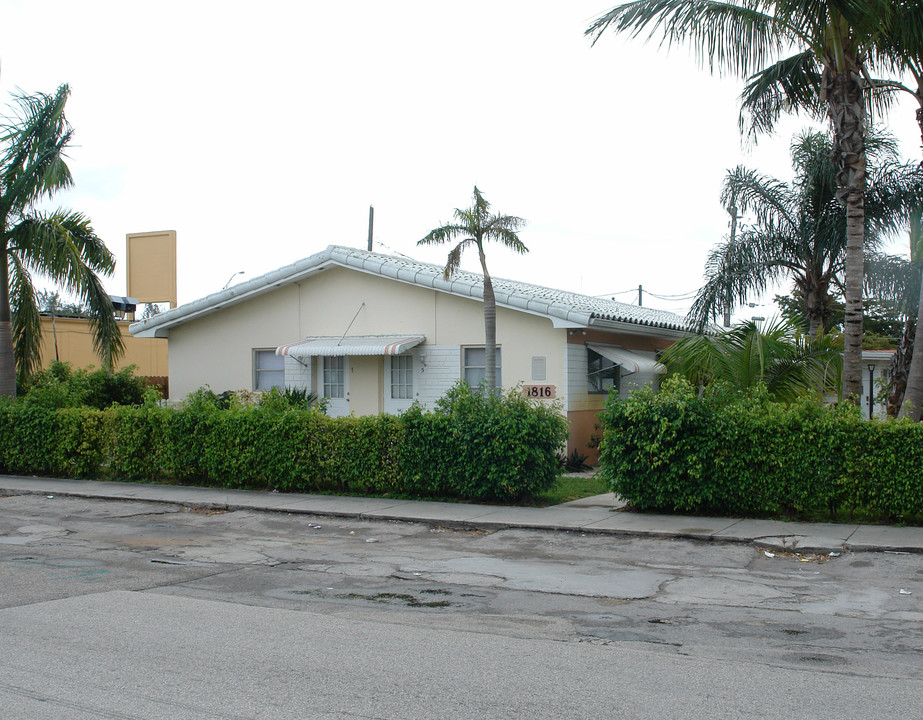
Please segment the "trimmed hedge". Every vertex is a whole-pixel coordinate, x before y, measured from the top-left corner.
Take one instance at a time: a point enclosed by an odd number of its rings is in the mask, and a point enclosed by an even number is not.
[[[841,510],[859,510],[887,518],[923,515],[923,425],[906,422],[870,422],[862,420],[853,406],[826,407],[806,399],[789,404],[774,403],[759,389],[746,395],[710,391],[701,396],[684,378],[670,377],[657,394],[645,388],[624,400],[611,396],[601,416],[603,431],[601,458],[602,473],[612,489],[640,510],[758,516],[787,514],[835,516]]]
[[[335,491],[356,494],[392,494],[486,500],[512,500],[548,489],[562,471],[556,454],[567,437],[567,423],[557,409],[530,402],[514,391],[503,397],[484,397],[462,384],[449,392],[430,413],[416,406],[401,416],[327,417],[317,410],[286,407],[275,404],[218,409],[214,404],[195,401],[182,408],[112,406],[104,411],[84,407],[56,409],[20,401],[0,401],[0,472],[141,481],[173,481],[228,487],[270,487],[289,492]]]

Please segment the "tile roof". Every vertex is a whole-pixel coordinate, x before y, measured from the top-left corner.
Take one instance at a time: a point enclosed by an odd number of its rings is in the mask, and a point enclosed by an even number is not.
[[[169,328],[197,317],[268,292],[277,287],[299,281],[332,265],[350,268],[376,275],[461,296],[483,299],[483,275],[460,270],[447,280],[441,266],[415,260],[404,256],[386,255],[349,247],[330,245],[323,251],[269,273],[172,309],[131,326],[131,333],[146,336],[165,336]],[[577,326],[598,325],[612,329],[613,324],[628,324],[690,333],[691,328],[682,317],[670,312],[593,297],[518,281],[492,277],[497,305],[546,316],[565,324]]]

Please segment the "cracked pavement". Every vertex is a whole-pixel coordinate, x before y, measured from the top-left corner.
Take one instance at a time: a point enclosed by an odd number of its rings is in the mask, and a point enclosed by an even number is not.
[[[151,602],[207,601],[345,621],[455,633],[615,649],[640,648],[657,656],[734,664],[756,674],[778,669],[821,679],[846,678],[910,682],[919,692],[923,676],[923,573],[918,556],[896,553],[844,553],[838,556],[772,552],[750,545],[518,529],[491,532],[445,528],[418,523],[373,521],[249,511],[192,510],[174,505],[26,495],[0,497],[0,609],[0,631],[5,612],[55,606],[53,602],[118,592],[142,593]]]

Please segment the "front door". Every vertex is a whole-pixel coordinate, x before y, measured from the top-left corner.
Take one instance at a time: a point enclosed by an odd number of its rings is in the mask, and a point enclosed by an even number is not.
[[[414,397],[413,374],[413,357],[410,353],[403,355],[387,356],[384,365],[384,381],[383,385],[384,405],[384,413],[398,414],[406,410],[411,406]]]
[[[337,357],[323,357],[318,365],[318,387],[322,398],[327,398],[327,415],[331,417],[341,417],[349,415],[349,369],[348,358],[344,356]]]

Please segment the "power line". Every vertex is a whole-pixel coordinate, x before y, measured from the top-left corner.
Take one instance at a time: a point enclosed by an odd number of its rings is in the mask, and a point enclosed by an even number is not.
[[[643,293],[662,300],[673,301],[680,301],[694,298],[698,294],[698,290],[675,294],[660,294],[652,292],[643,288]],[[606,298],[617,295],[621,295],[630,294],[637,295],[639,291],[639,287],[634,287],[629,290],[599,294],[592,297]]]
[[[684,294],[670,295],[662,295],[645,290],[645,293],[651,296],[662,300],[673,301],[680,301],[694,298],[697,294],[697,292],[693,292]]]
[[[616,292],[607,293],[599,294],[592,297],[607,297],[615,295],[619,295],[633,293],[637,293],[637,288],[633,288],[628,290]]]

